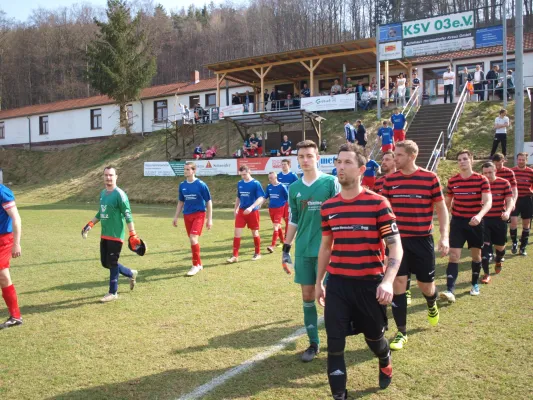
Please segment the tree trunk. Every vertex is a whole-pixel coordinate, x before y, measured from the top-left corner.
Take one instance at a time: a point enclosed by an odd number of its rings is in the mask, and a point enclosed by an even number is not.
[[[127,112],[127,103],[120,103],[119,106],[120,121],[120,125],[121,131],[125,130],[125,131],[128,136],[131,132]]]

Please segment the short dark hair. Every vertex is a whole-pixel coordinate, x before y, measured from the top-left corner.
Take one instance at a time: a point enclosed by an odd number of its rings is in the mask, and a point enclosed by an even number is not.
[[[246,165],[242,165],[239,167],[239,171],[242,172],[249,172],[250,170],[250,168]]]
[[[291,160],[289,159],[282,159],[281,162],[283,163],[287,163],[290,167],[291,163]]]
[[[521,152],[517,154],[517,158],[520,156],[525,156],[527,159],[529,154],[526,152]]]
[[[487,162],[485,162],[482,166],[482,168],[495,168],[495,166],[493,162],[489,161]]]
[[[395,159],[395,153],[393,151],[389,150],[387,151],[386,152],[382,154],[382,158],[387,155],[391,155],[393,159],[394,157]]]
[[[344,123],[349,123],[349,121],[348,120],[344,120]]]
[[[362,124],[362,120],[358,119],[357,121],[356,119],[356,123],[358,123]]]
[[[117,174],[117,170],[116,167],[109,165],[110,166],[106,166],[104,169],[104,172],[109,169],[113,169],[115,172],[115,174]]]
[[[505,156],[501,153],[495,153],[492,158],[492,160],[497,162],[505,160]]]
[[[300,141],[296,146],[297,150],[305,148],[314,148],[317,152],[318,154],[318,147],[316,143],[314,141],[310,140],[303,140],[305,141]]]
[[[340,154],[340,152],[352,152],[355,154],[355,158],[357,162],[359,167],[362,166],[366,165],[367,160],[365,156],[362,152],[362,148],[359,146],[355,144],[351,143],[348,143],[341,145],[339,149],[338,154]]]
[[[500,116],[503,112],[504,114],[507,110],[502,108],[499,112]]]
[[[473,160],[473,156],[470,150],[466,149],[462,149],[464,150],[459,151],[456,156],[456,158],[457,160],[459,156],[463,154],[467,154],[468,157],[472,160]]]

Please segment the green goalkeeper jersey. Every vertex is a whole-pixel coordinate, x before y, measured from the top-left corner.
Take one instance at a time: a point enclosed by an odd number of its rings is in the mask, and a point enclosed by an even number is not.
[[[113,191],[109,192],[105,189],[100,192],[100,207],[95,217],[101,222],[101,238],[116,241],[123,241],[125,234],[125,225],[124,220],[128,223],[133,222],[129,201],[125,192],[119,188],[117,186]]]
[[[318,254],[322,236],[321,223],[321,206],[327,200],[335,196],[340,190],[340,186],[336,177],[319,172],[316,180],[309,185],[303,182],[303,177],[296,181],[289,186],[289,213],[290,211],[289,223],[297,227],[297,231],[295,243],[296,248],[295,253],[295,257],[318,257]]]

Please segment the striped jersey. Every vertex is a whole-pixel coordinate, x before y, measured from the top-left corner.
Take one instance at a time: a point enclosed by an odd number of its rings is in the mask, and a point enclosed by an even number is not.
[[[518,197],[522,197],[529,196],[533,195],[533,169],[528,167],[521,169],[517,166],[511,168],[515,175],[517,183],[518,193]]]
[[[487,218],[500,218],[502,214],[505,209],[505,198],[512,198],[511,186],[509,182],[502,178],[497,177],[493,182],[490,182],[490,189],[492,196],[492,206],[488,213],[484,216]]]
[[[511,188],[516,188],[517,186],[517,182],[515,176],[515,174],[512,169],[506,167],[502,167],[502,168],[498,170],[497,168],[496,172],[496,176],[504,179],[510,182]]]
[[[455,175],[449,179],[447,189],[447,196],[453,197],[452,216],[462,218],[471,218],[478,214],[482,207],[482,193],[490,193],[490,185],[488,179],[479,173],[473,172],[472,175],[467,178],[462,178],[460,174]]]
[[[373,191],[378,194],[382,194],[383,186],[385,180],[385,176],[382,176],[375,181],[374,186],[372,190]]]
[[[442,192],[439,180],[436,174],[430,171],[420,168],[410,175],[406,175],[399,171],[386,175],[381,194],[389,200],[397,219],[397,224],[402,237],[423,236],[427,236],[432,233],[433,225],[433,216],[434,204],[443,200]]]
[[[325,202],[322,206],[321,211],[323,236],[333,235],[333,245],[330,262],[326,270],[331,274],[340,275],[357,279],[379,281],[383,278],[385,270],[384,263],[384,247],[382,239],[399,233],[395,221],[395,217],[387,199],[364,188],[359,195],[352,199],[345,199],[339,194]]]

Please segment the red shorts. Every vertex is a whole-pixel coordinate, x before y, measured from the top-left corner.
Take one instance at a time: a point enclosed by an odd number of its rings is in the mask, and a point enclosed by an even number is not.
[[[0,235],[0,270],[9,268],[10,262],[12,255],[12,250],[14,239],[12,233],[9,233]]]
[[[401,129],[395,129],[397,130],[393,130],[394,140],[395,142],[404,141],[406,135],[405,130]]]
[[[382,145],[381,149],[382,151],[382,153],[384,153],[388,151],[394,151],[394,144],[388,144],[386,145]]]
[[[203,227],[205,220],[206,213],[201,211],[195,213],[184,215],[184,220],[187,233],[188,236],[192,235],[196,235],[200,236],[202,232]]]
[[[284,212],[283,217],[286,223],[288,223],[289,217],[289,206],[288,202],[287,202],[284,207]]]
[[[193,154],[193,158],[196,160],[200,159],[201,155],[199,154]]]
[[[275,208],[269,208],[269,212],[271,220],[273,224],[280,224],[285,215],[286,207],[286,205],[281,207]]]
[[[367,186],[371,191],[374,186],[376,181],[376,177],[364,176],[363,177],[361,185],[363,186]]]
[[[239,209],[238,213],[235,219],[235,228],[243,228],[247,227],[252,230],[259,230],[259,210],[252,211],[249,215],[244,215],[244,209]]]

